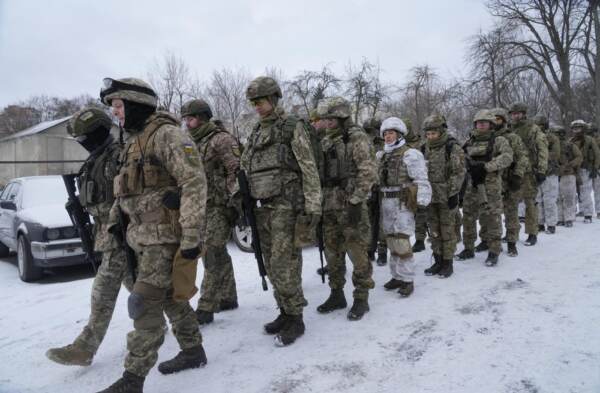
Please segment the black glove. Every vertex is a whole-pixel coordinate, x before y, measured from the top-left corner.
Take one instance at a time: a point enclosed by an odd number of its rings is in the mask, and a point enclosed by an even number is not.
[[[348,224],[351,225],[356,225],[360,222],[362,213],[362,204],[358,203],[359,204],[349,204],[347,208],[347,216]]]
[[[475,187],[485,182],[486,174],[484,163],[478,161],[474,161],[469,164],[468,170],[471,176],[472,184]]]
[[[536,173],[535,175],[536,181],[538,186],[542,184],[545,180],[546,179],[546,175],[542,173]]]
[[[180,207],[180,196],[178,192],[174,191],[168,191],[163,195],[162,201],[163,207],[164,205],[167,209],[174,210],[178,210]]]
[[[519,190],[520,189],[522,184],[522,180],[521,176],[517,175],[512,175],[512,176],[508,178],[508,187],[511,191],[515,192]]]
[[[458,194],[454,194],[448,198],[447,204],[448,208],[452,210],[453,209],[457,207],[459,202],[459,196]]]
[[[191,259],[189,260],[197,259],[201,252],[200,246],[199,248],[198,246],[190,249],[182,249],[180,252],[181,256],[185,259]]]
[[[598,170],[597,169],[593,169],[591,170],[590,171],[589,177],[590,179],[594,179],[596,178],[598,174]]]

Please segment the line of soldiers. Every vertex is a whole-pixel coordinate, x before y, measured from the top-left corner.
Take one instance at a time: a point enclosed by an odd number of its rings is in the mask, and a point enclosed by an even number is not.
[[[147,83],[135,78],[107,79],[100,95],[128,136],[124,142],[110,136],[111,120],[101,109],[86,108],[72,116],[68,131],[91,154],[79,173],[80,202],[94,218],[95,250],[102,253],[102,263],[93,282],[89,323],[72,344],[46,352],[49,359],[64,365],[90,365],[106,333],[122,282],[130,292],[127,309],[135,329],[128,334],[124,376],[102,392],[142,392],[146,376],[155,363],[166,332],[165,313],[181,350],[175,357],[158,365],[159,372],[166,374],[207,365],[199,325],[211,323],[216,312],[238,308],[232,262],[226,247],[231,229],[243,211],[237,175],[242,172],[247,177],[257,232],[267,274],[279,312],[276,318],[263,326],[266,333],[274,335],[276,346],[290,345],[305,333],[303,310],[307,305],[302,286],[302,247],[315,244],[317,232],[322,234],[331,294],[316,310],[321,314],[348,307],[344,292],[347,254],[352,265],[353,302],[346,319],[358,321],[369,311],[369,292],[373,287],[373,244],[378,244],[378,264],[386,265],[388,248],[391,279],[383,286],[406,297],[413,293],[415,270],[413,254],[424,241],[423,227],[430,235],[435,263],[424,273],[449,278],[453,273],[453,261],[461,221],[464,226],[464,250],[458,255],[460,259],[473,258],[477,219],[481,225],[479,249],[489,248],[488,265],[495,265],[501,250],[501,213],[505,211],[509,252],[515,247],[519,229],[517,210],[521,190],[528,207],[528,244],[535,244],[537,232],[537,187],[556,175],[548,171],[546,136],[524,117],[525,109],[515,104],[511,109],[512,131],[504,110],[482,111],[475,116],[472,136],[462,148],[448,132],[444,116],[429,115],[422,127],[427,139],[423,144],[415,131],[400,118],[388,117],[380,125],[370,121],[365,128],[378,134],[373,142],[365,130],[352,122],[350,102],[340,97],[321,99],[309,122],[284,111],[279,103],[283,93],[275,80],[266,76],[253,79],[245,93],[259,117],[242,152],[239,143],[213,118],[210,106],[204,100],[193,100],[182,106],[183,129],[173,115],[157,110],[157,95]],[[557,212],[568,223],[571,213],[567,190],[571,172],[585,170],[585,181],[595,178],[600,158],[590,165],[578,159],[577,122],[573,144],[562,138],[557,145],[569,145],[557,155],[563,205]],[[554,228],[550,204],[553,190],[551,184],[540,192],[544,224]],[[188,302],[197,292],[195,280],[199,256],[205,266],[200,299],[195,311]],[[129,269],[126,256],[130,249],[138,265]],[[583,149],[596,145],[586,135],[581,143]],[[417,243],[409,243],[417,228]],[[462,203],[464,218],[459,217]]]

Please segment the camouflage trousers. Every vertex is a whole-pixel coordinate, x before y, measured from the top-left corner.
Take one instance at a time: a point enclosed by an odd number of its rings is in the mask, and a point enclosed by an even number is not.
[[[474,250],[475,242],[477,235],[477,222],[478,218],[483,231],[482,240],[486,242],[491,252],[498,254],[501,252],[501,241],[502,229],[501,216],[502,212],[501,185],[499,181],[492,182],[486,181],[485,187],[487,199],[487,206],[481,206],[482,202],[478,196],[478,190],[472,186],[471,182],[468,183],[463,202],[463,242],[465,249]]]
[[[559,183],[557,175],[549,175],[539,187],[537,199],[538,213],[538,223],[541,225],[556,226],[558,219],[558,208],[557,204],[558,200],[558,195]]]
[[[266,271],[273,288],[273,293],[278,307],[288,315],[301,315],[304,307],[308,304],[303,294],[302,283],[302,265],[301,250],[294,245],[294,233],[297,215],[293,210],[277,208],[263,207],[255,209],[257,223]]]
[[[506,236],[507,242],[516,243],[519,239],[520,226],[519,215],[519,203],[521,199],[521,190],[515,191],[506,190],[503,194],[503,199],[504,221],[506,232]]]
[[[121,248],[106,250],[102,255],[102,262],[98,269],[92,285],[91,302],[91,310],[88,322],[81,333],[76,339],[74,343],[77,346],[95,354],[104,338],[111,320],[122,282],[130,292],[133,287],[133,283],[132,278],[128,271],[125,255]]]
[[[221,301],[232,302],[237,302],[237,294],[232,261],[226,246],[231,234],[231,229],[234,224],[232,218],[236,213],[230,208],[219,206],[207,206],[206,214],[207,228],[205,238],[206,252],[205,256],[202,260],[204,268],[204,273],[201,288],[201,295],[198,302],[198,309],[209,312],[219,312]]]
[[[432,203],[427,208],[428,215],[427,224],[430,228],[431,246],[434,254],[441,255],[444,260],[452,260],[456,250],[456,229],[455,224],[456,214],[455,209],[450,210],[446,204]]]
[[[406,282],[413,282],[415,273],[415,263],[410,242],[409,236],[405,234],[388,234],[386,237],[387,245],[391,252],[389,264],[392,278]]]
[[[594,200],[595,210],[596,214],[600,214],[600,176],[597,175],[592,181],[594,196]]]
[[[565,175],[560,177],[559,182],[558,214],[558,221],[564,222],[567,221],[575,221],[576,213],[576,202],[577,198],[576,187],[576,175]]]
[[[579,211],[583,212],[584,216],[593,216],[593,211],[592,188],[592,180],[589,176],[589,170],[581,168],[579,171],[579,176],[581,180],[580,193]]]
[[[323,232],[326,258],[329,271],[329,285],[331,289],[342,289],[346,283],[345,274],[345,257],[347,253],[353,265],[352,281],[354,286],[353,296],[357,299],[368,299],[368,290],[374,288],[374,282],[372,277],[373,271],[372,265],[368,259],[367,250],[369,245],[370,225],[366,204],[363,204],[360,222],[356,225],[349,225],[346,210],[325,211],[323,218]]]
[[[525,205],[525,234],[538,235],[538,211],[536,199],[538,190],[536,179],[533,173],[530,172],[525,174],[523,178],[522,191],[522,199]]]
[[[203,343],[194,311],[188,302],[175,302],[172,297],[172,265],[178,246],[177,244],[165,244],[144,246],[137,244],[130,244],[136,252],[138,267],[138,275],[128,302],[130,315],[134,321],[134,330],[127,334],[127,347],[129,351],[125,360],[125,369],[138,376],[145,377],[156,362],[158,357],[158,351],[164,340],[164,332],[165,320],[162,313],[166,314],[173,326],[179,346],[183,350],[197,346]]]
[[[425,207],[419,207],[415,214],[415,236],[416,240],[420,241],[424,241],[427,235],[428,219],[428,209]]]

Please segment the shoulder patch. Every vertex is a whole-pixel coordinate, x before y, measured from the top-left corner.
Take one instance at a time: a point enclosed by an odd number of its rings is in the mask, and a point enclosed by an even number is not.
[[[195,148],[196,148],[193,144],[189,143],[185,143],[183,144],[184,152],[188,155],[189,155],[193,153]]]
[[[234,156],[239,157],[241,156],[241,152],[239,146],[235,145],[233,145],[232,148],[232,152]]]

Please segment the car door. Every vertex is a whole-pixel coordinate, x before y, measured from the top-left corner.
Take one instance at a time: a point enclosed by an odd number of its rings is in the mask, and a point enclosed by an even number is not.
[[[15,227],[17,219],[17,213],[19,205],[20,196],[20,192],[22,188],[20,183],[14,182],[12,186],[7,195],[7,201],[13,202],[17,206],[17,210],[5,209],[2,213],[2,217],[6,224],[6,236],[4,242],[5,245],[14,250],[17,246],[16,231]]]
[[[7,238],[9,234],[9,226],[11,226],[11,222],[9,220],[10,216],[8,209],[2,208],[0,205],[0,241],[10,248],[11,243],[7,241],[6,237]],[[14,184],[15,183],[9,183],[4,189],[0,197],[0,202],[6,201],[8,200],[8,196]]]

